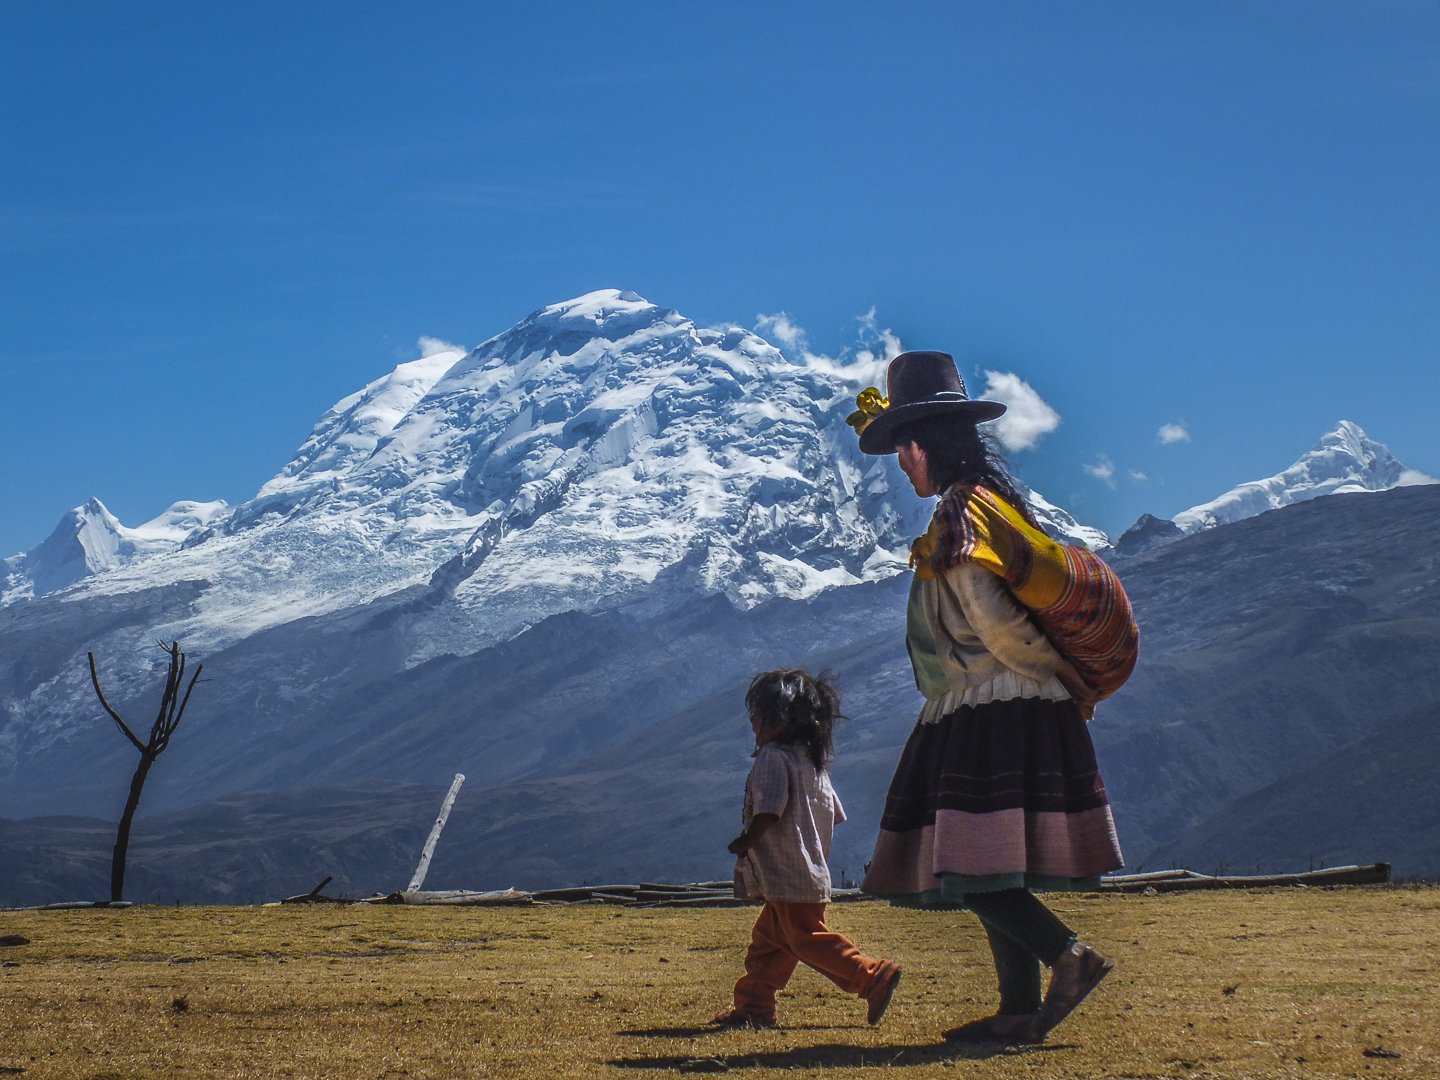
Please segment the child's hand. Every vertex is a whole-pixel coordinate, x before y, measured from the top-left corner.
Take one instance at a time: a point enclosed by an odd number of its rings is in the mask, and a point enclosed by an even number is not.
[[[738,856],[742,856],[754,847],[759,838],[778,821],[778,815],[771,813],[755,814],[750,820],[745,830],[729,844],[727,850]]]

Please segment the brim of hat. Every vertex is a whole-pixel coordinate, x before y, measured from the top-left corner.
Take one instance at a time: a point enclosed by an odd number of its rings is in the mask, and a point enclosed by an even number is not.
[[[1005,413],[1007,408],[1003,403],[983,400],[960,401],[924,401],[889,409],[873,420],[859,437],[859,448],[864,454],[879,455],[895,453],[894,433],[898,427],[927,416],[948,413],[977,424],[996,419]]]

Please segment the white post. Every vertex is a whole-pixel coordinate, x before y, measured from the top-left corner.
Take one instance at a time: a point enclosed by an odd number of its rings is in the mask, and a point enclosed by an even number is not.
[[[457,773],[445,798],[440,811],[422,851],[422,855],[406,891],[415,892],[419,890],[428,871],[428,867],[439,838],[448,818],[452,806],[465,779],[465,775]]]

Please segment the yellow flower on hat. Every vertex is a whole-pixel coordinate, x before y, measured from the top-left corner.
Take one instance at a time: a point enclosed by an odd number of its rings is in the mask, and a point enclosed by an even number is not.
[[[871,386],[861,391],[856,398],[857,409],[848,416],[846,422],[856,430],[857,436],[863,434],[867,427],[890,407],[889,399],[883,396],[877,387]]]

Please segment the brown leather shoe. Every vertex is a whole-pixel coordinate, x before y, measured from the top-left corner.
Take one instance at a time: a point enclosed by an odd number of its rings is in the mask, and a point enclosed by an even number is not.
[[[872,988],[866,999],[868,1003],[867,1023],[873,1026],[879,1023],[887,1010],[901,979],[902,971],[899,964],[889,960],[883,961],[877,974]]]
[[[1062,954],[1053,967],[1051,981],[1040,1010],[1036,1015],[1031,1032],[1035,1042],[1040,1042],[1072,1012],[1099,984],[1114,969],[1114,963],[1089,946],[1075,942]]]
[[[1031,1036],[1035,1025],[1036,1014],[997,1014],[970,1022],[944,1032],[943,1037],[948,1043],[969,1044],[1025,1045],[1040,1041]]]

